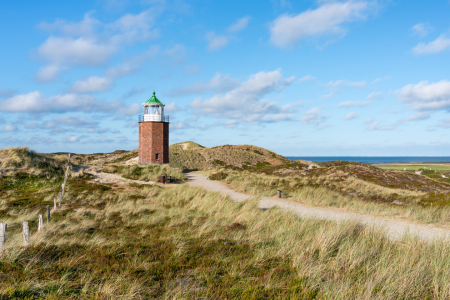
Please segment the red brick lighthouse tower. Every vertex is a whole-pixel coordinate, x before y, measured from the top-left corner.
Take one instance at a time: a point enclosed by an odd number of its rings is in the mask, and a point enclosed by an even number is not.
[[[160,164],[169,163],[169,116],[164,116],[164,104],[159,101],[153,91],[153,95],[147,102],[143,103],[144,109],[144,114],[139,116],[139,164]]]

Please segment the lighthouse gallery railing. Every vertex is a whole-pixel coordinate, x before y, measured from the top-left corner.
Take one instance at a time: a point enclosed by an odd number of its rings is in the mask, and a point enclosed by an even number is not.
[[[142,114],[138,116],[138,122],[169,122],[169,116],[167,115],[149,114]]]

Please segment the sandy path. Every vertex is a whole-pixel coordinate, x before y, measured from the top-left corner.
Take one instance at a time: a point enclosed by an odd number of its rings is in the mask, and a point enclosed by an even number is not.
[[[294,213],[301,217],[311,217],[321,219],[326,219],[335,221],[350,220],[355,220],[368,226],[372,226],[384,229],[389,237],[393,239],[398,239],[403,235],[408,233],[421,239],[425,240],[446,239],[450,237],[450,230],[435,228],[430,225],[420,225],[399,221],[395,221],[378,217],[375,217],[354,213],[343,212],[335,209],[327,208],[316,208],[284,200],[280,200],[262,197],[258,207],[265,209],[275,206]],[[216,181],[207,180],[207,177],[200,174],[187,174],[189,181],[189,185],[202,187],[210,191],[217,191],[229,195],[233,201],[242,201],[252,196],[237,192]]]

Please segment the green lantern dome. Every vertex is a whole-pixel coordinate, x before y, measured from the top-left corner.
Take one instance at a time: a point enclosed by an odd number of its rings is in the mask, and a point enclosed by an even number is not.
[[[156,97],[155,92],[153,92],[153,96],[143,104],[146,106],[164,106],[164,104]]]

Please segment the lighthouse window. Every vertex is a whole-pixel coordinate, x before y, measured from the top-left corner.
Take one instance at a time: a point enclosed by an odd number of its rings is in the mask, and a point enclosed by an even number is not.
[[[158,161],[159,155],[157,152],[155,155],[156,161],[157,159]]]

